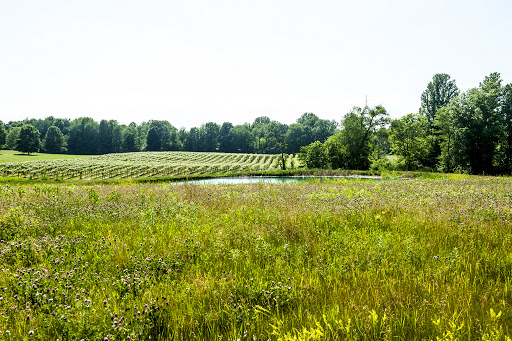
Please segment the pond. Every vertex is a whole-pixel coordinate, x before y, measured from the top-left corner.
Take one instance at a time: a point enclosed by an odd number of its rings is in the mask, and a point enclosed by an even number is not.
[[[374,180],[381,179],[378,177],[353,177],[331,176],[296,176],[292,177],[238,177],[216,178],[189,180],[176,182],[173,184],[212,184],[216,185],[231,184],[239,184],[262,183],[289,183],[312,182],[340,181],[347,180]]]

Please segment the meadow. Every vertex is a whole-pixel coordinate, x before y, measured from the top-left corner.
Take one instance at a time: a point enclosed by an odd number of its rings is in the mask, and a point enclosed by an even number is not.
[[[0,339],[35,340],[392,340],[508,340],[512,332],[512,207],[512,179],[472,177],[467,179],[437,180],[368,181],[346,180],[323,183],[220,185],[124,184],[0,184]]]

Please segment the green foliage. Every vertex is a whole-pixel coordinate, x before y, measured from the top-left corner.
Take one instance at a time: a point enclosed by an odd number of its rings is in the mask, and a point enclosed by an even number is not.
[[[327,151],[325,145],[320,142],[321,141],[317,141],[309,145],[301,148],[301,152],[299,155],[299,159],[305,163],[307,167],[312,169],[315,168],[325,168],[328,164]]]
[[[335,139],[336,143],[332,143],[329,152],[333,164],[339,164],[340,168],[353,169],[360,169],[362,170],[369,169],[370,163],[370,157],[372,150],[372,146],[371,142],[377,128],[380,127],[388,122],[388,114],[383,106],[378,106],[371,108],[367,106],[363,108],[355,107],[345,116],[342,123],[342,130]],[[336,151],[339,153],[337,156]]]
[[[136,128],[132,126],[128,126],[123,132],[122,139],[122,150],[126,152],[135,152],[139,150],[140,150],[140,146],[138,146],[137,139],[137,132]]]
[[[443,117],[436,123],[441,127],[444,144],[442,159],[445,165],[449,165],[449,169],[456,168],[476,174],[489,173],[495,172],[498,164],[497,159],[499,155],[498,150],[500,142],[504,133],[504,120],[501,108],[503,90],[501,86],[501,79],[499,73],[493,73],[484,79],[479,88],[471,89],[455,98],[443,113]]]
[[[64,136],[59,128],[55,126],[50,126],[47,131],[45,137],[43,141],[43,149],[48,153],[58,154],[66,152]]]
[[[7,133],[5,127],[5,126],[0,120],[0,149],[6,142]]]
[[[6,137],[5,147],[8,149],[13,150],[17,149],[16,148],[16,142],[18,138],[21,128],[22,127],[11,127]]]
[[[213,122],[209,122],[202,125],[199,129],[199,147],[198,151],[209,152],[214,152],[218,150],[219,137],[220,133],[220,126]]]
[[[109,121],[105,120],[101,120],[99,125],[98,138],[98,150],[100,154],[104,154],[117,152],[121,152],[122,136],[122,130],[117,121],[111,120]]]
[[[70,154],[87,155],[98,154],[98,141],[99,125],[91,118],[84,117],[76,119],[72,122],[69,128],[67,143],[68,143],[68,150]]]
[[[328,137],[334,134],[336,127],[336,123],[333,121],[323,120],[313,113],[305,113],[293,124],[289,126],[286,134],[287,150],[288,153],[297,153],[302,146],[306,146],[316,141],[320,141],[322,143],[326,141]]]
[[[248,125],[244,124],[245,125],[238,125],[233,128],[232,133],[232,140],[233,146],[238,149],[234,152],[243,153],[252,153],[255,151],[254,144],[254,137]]]
[[[40,145],[40,140],[39,135],[40,137],[39,131],[33,126],[28,124],[21,127],[19,134],[16,140],[16,145],[15,149],[20,152],[29,154],[35,152],[39,151]]]
[[[432,126],[436,118],[439,109],[448,105],[452,99],[458,96],[459,90],[456,84],[455,80],[451,80],[449,74],[434,74],[432,81],[428,85],[426,90],[421,94],[421,101],[420,114],[423,114],[426,118],[430,127]]]
[[[415,114],[409,114],[399,119],[393,120],[390,127],[390,135],[391,147],[394,154],[403,158],[406,170],[414,170],[422,167],[430,145],[427,135],[428,124],[427,120],[423,115]]]
[[[512,173],[512,83],[506,85],[503,90],[503,96],[502,113],[504,120],[504,126],[505,132],[502,144],[504,147],[505,158],[504,167],[503,171],[508,174]]]
[[[150,122],[149,129],[147,133],[146,146],[147,151],[169,151],[177,149],[177,142],[176,138],[177,134],[177,129],[168,122],[166,121],[158,121],[154,120]]]
[[[344,137],[342,133],[336,133],[336,134],[328,138],[325,143],[325,147],[328,161],[332,169],[336,169],[345,168],[349,155],[346,145],[343,144],[343,137]]]

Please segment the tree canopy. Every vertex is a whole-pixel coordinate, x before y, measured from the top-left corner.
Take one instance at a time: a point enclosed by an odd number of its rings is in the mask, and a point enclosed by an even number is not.
[[[61,131],[57,126],[50,126],[47,131],[45,137],[43,141],[43,148],[45,152],[57,154],[66,152],[64,136]]]
[[[26,124],[21,127],[18,136],[16,140],[16,150],[20,152],[29,154],[34,152],[38,152],[40,147],[39,131],[32,125]]]
[[[207,122],[197,127],[178,129],[166,120],[151,120],[140,124],[132,123],[124,125],[112,120],[95,121],[89,117],[83,117],[72,120],[50,116],[44,119],[28,119],[0,124],[0,144],[7,148],[33,152],[39,149],[38,140],[43,138],[42,149],[49,153],[94,154],[145,151],[190,151],[281,154],[281,160],[285,160],[285,153],[293,154],[301,152],[305,166],[353,169],[394,169],[456,171],[478,174],[512,174],[512,84],[503,85],[500,73],[491,73],[476,87],[460,92],[455,82],[448,74],[439,73],[434,75],[419,98],[421,104],[418,112],[391,120],[384,106],[368,107],[355,107],[343,116],[339,122],[322,119],[312,112],[305,112],[289,125],[273,120],[266,116],[259,116],[251,123],[240,124]],[[30,138],[33,144],[28,148],[27,131],[26,126],[34,127],[30,131],[33,137],[38,130],[38,138]]]

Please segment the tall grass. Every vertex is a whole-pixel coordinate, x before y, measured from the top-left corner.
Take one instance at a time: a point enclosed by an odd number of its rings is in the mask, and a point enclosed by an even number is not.
[[[503,340],[512,333],[511,289],[512,265],[512,180],[498,178],[453,180],[419,180],[375,182],[352,181],[327,183],[224,185],[211,186],[152,184],[97,185],[83,186],[72,184],[0,185],[0,337],[47,340],[126,340],[177,340],[184,339],[213,340],[290,340],[337,339],[357,340],[466,339]]]

